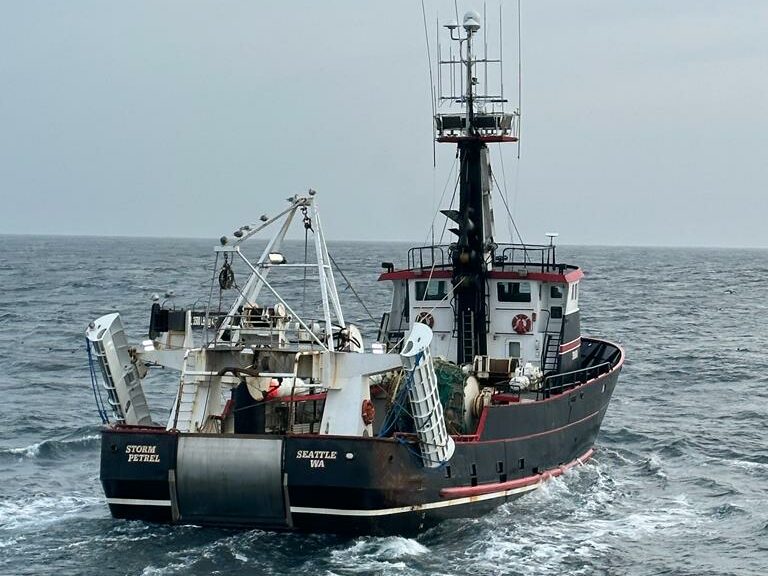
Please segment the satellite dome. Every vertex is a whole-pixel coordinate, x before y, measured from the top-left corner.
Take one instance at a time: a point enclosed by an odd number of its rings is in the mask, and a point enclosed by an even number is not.
[[[480,16],[477,12],[473,11],[469,11],[464,14],[463,20],[463,25],[464,29],[468,32],[477,32],[480,28]]]

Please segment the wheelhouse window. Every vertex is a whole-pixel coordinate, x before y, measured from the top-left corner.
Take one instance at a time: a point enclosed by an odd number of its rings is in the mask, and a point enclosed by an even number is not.
[[[498,302],[531,302],[531,282],[499,282],[497,286]]]
[[[562,299],[563,295],[563,290],[561,286],[557,285],[553,285],[551,286],[550,287],[550,298],[553,299]]]
[[[508,342],[508,356],[512,358],[520,358],[521,354],[521,347],[519,342]]]
[[[444,299],[447,295],[447,282],[444,280],[433,280],[429,281],[418,281],[415,283],[416,299],[420,301],[429,300],[435,300],[439,301]]]

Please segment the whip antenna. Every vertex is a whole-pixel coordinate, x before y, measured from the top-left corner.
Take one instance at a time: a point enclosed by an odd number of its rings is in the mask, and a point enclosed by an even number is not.
[[[521,112],[522,90],[522,57],[521,52],[522,48],[521,33],[521,0],[518,0],[517,4],[518,12],[517,16],[518,24],[518,100],[518,135],[520,134],[521,126]],[[518,159],[520,159],[520,140],[518,140],[517,145]]]

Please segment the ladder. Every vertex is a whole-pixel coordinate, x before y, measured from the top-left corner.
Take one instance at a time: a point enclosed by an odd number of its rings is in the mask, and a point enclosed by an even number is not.
[[[460,364],[472,362],[474,360],[475,352],[474,312],[471,310],[463,310],[461,316],[462,353],[463,357],[459,363]]]
[[[546,373],[552,371],[557,372],[560,364],[560,353],[559,355],[561,338],[559,332],[545,332],[545,341],[544,352],[542,360],[542,372]]]

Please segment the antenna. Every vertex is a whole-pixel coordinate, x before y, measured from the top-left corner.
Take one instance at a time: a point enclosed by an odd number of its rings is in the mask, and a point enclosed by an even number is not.
[[[556,248],[554,242],[555,238],[556,238],[560,235],[555,232],[547,232],[546,235],[550,240],[549,245],[550,250],[547,257],[548,265],[551,256],[551,265],[556,265],[556,251],[555,253]]]
[[[443,55],[442,46],[438,38],[437,84],[438,88],[436,99],[441,112],[435,115],[436,140],[440,142],[455,142],[467,138],[478,138],[486,142],[516,142],[518,138],[518,112],[504,113],[506,100],[503,92],[502,27],[500,22],[498,57],[489,55],[488,31],[485,25],[487,18],[487,3],[483,3],[483,16],[474,11],[466,11],[459,25],[457,1],[453,3],[457,19],[443,24],[443,33],[447,33],[450,40],[447,58]],[[443,82],[443,74],[447,74],[450,82]],[[477,35],[482,27],[483,33],[482,39]]]
[[[518,116],[518,132],[520,128],[520,118],[522,103],[522,56],[521,52],[522,48],[521,31],[521,0],[518,0],[517,6],[518,10],[518,106],[517,110]],[[518,161],[520,158],[520,143],[518,139],[517,151]]]

